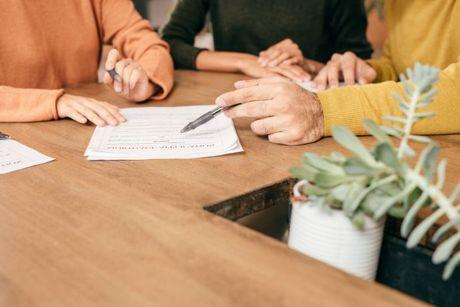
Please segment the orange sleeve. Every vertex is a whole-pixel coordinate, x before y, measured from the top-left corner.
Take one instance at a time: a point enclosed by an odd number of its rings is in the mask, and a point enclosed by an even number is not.
[[[54,119],[58,119],[56,104],[57,100],[65,93],[62,89],[54,90],[32,89],[25,89],[6,86],[0,86],[0,122],[29,122],[50,120]]]
[[[104,43],[110,44],[120,51],[122,56],[133,59],[141,65],[146,72],[152,82],[161,87],[162,91],[155,95],[152,99],[163,99],[168,95],[173,86],[173,62],[169,52],[169,45],[156,34],[148,21],[143,19],[135,9],[132,1],[128,0],[101,0],[100,13],[100,20],[103,39]]]

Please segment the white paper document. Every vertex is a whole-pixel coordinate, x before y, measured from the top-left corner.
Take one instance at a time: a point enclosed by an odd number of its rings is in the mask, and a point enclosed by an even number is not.
[[[54,158],[49,157],[42,154],[37,151],[30,148],[14,140],[8,139],[4,140],[0,140],[0,174],[4,174],[19,170],[52,161]]]
[[[311,92],[317,93],[321,91],[317,88],[313,86],[312,81],[308,81],[306,82],[297,82],[298,85],[303,88]],[[346,85],[342,82],[340,82],[339,85],[339,87],[342,87]]]
[[[115,127],[97,127],[91,139],[85,154],[89,160],[134,160],[157,159],[184,159],[216,156],[239,152],[243,151],[232,120],[224,115],[220,114],[207,123],[187,133],[179,133],[184,126],[198,117],[216,107],[214,104],[205,106],[127,108],[120,111],[128,121]]]

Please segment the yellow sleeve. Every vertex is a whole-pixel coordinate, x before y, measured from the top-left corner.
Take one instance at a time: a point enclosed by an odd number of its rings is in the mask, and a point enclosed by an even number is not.
[[[392,95],[395,90],[403,96],[402,85],[398,82],[390,81],[377,84],[372,84],[361,86],[354,86],[329,90],[318,94],[322,105],[325,122],[325,135],[331,135],[331,129],[336,125],[345,125],[355,133],[361,135],[368,134],[362,125],[363,119],[368,118],[374,120],[379,124],[383,124],[383,116],[388,115],[401,116],[402,113]],[[440,73],[440,80],[436,86],[440,92],[435,96],[432,104],[423,109],[423,111],[434,111],[436,116],[419,121],[414,126],[414,133],[419,134],[441,134],[460,133],[460,61],[450,65]]]
[[[389,41],[388,38],[384,46],[383,55],[379,58],[374,59],[370,59],[366,61],[369,65],[373,67],[377,74],[376,80],[373,81],[376,83],[387,81],[398,81],[399,79],[398,75],[393,65],[393,61],[392,61]]]

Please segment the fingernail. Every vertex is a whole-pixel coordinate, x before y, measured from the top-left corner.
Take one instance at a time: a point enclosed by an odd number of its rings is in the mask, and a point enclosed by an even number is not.
[[[226,104],[223,98],[220,97],[216,99],[216,102],[215,102],[217,106],[224,107]]]

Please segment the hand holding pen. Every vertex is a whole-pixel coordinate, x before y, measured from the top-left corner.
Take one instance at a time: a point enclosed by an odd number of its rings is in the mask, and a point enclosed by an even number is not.
[[[103,79],[104,83],[115,89],[113,90],[127,99],[133,101],[143,101],[151,97],[156,92],[156,87],[149,79],[146,73],[142,67],[132,59],[122,58],[120,54],[116,49],[112,49],[108,54],[105,66],[106,72]]]

